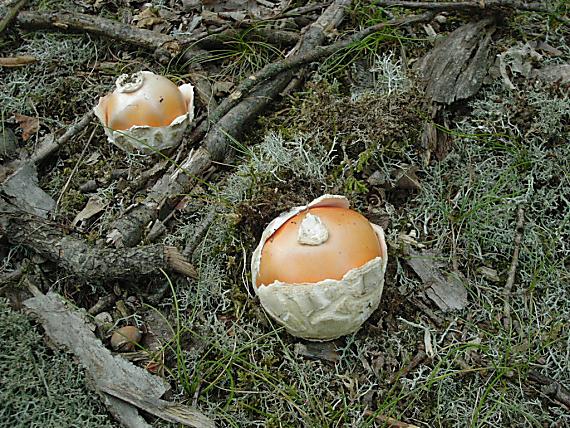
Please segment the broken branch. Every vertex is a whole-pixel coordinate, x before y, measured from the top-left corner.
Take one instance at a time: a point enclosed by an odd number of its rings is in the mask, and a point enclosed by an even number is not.
[[[3,199],[0,199],[0,232],[13,244],[26,246],[72,273],[85,280],[109,281],[119,279],[129,279],[154,272],[161,268],[168,267],[177,272],[194,278],[197,274],[191,264],[187,262],[175,248],[158,244],[126,249],[97,248],[78,238],[69,235],[62,226],[51,223],[37,216],[23,211]]]
[[[77,13],[63,12],[54,12],[44,13],[28,11],[18,14],[17,21],[19,25],[26,28],[55,29],[62,29],[74,31],[87,32],[108,38],[119,40],[129,44],[165,54],[172,58],[182,52],[185,58],[193,58],[199,55],[204,55],[205,51],[190,47],[191,42],[195,44],[195,40],[167,35],[100,17]]]

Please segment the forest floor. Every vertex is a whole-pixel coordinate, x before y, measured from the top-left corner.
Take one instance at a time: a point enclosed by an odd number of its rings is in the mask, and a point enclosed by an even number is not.
[[[119,357],[145,369],[145,376],[164,379],[169,390],[162,398],[192,408],[220,427],[570,427],[570,8],[563,0],[531,3],[513,1],[453,2],[330,1],[326,2],[248,1],[179,1],[6,1],[0,33],[0,184],[0,426],[120,426],[136,426],[136,407],[150,426],[167,426],[175,421],[201,427],[199,420],[158,410],[144,386],[126,393],[110,392],[92,376],[79,333],[100,338],[88,346],[111,348],[110,337],[120,326],[136,326],[143,335],[139,343],[116,350]],[[310,342],[292,336],[263,311],[251,280],[250,258],[267,224],[281,213],[325,194],[345,195],[353,208],[386,230],[388,263],[381,305],[356,333],[328,342]],[[129,153],[109,142],[93,110],[99,98],[112,90],[118,75],[146,70],[195,87],[195,117],[180,146],[154,154]],[[39,302],[50,292],[62,296],[68,312],[81,314],[92,327],[87,333],[63,322],[55,329]],[[71,338],[67,347],[53,346],[58,333]]]

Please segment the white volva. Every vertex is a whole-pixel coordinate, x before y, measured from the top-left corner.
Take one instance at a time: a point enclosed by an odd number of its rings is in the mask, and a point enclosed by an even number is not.
[[[254,287],[262,305],[269,315],[286,328],[290,334],[306,339],[319,341],[330,340],[355,332],[377,308],[381,299],[387,262],[387,251],[384,234],[381,227],[371,224],[378,238],[384,257],[377,257],[360,267],[348,271],[341,280],[326,279],[317,283],[303,284],[289,284],[277,281],[269,285]],[[349,204],[345,197],[333,195],[324,195],[305,206],[297,207],[273,220],[264,231],[261,240],[252,257],[252,269],[253,285],[257,284],[262,249],[267,239],[293,216],[309,208],[330,206],[348,208]],[[304,229],[302,224],[299,233],[299,239],[310,245],[317,245],[320,238],[326,240],[322,229],[327,230],[317,216],[311,216],[317,218],[309,220]]]

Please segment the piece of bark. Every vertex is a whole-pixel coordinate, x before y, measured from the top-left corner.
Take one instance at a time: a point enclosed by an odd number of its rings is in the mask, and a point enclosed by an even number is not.
[[[468,294],[463,282],[456,273],[450,273],[444,274],[439,263],[437,263],[437,255],[427,251],[420,253],[410,248],[408,251],[410,256],[405,260],[408,264],[420,278],[425,286],[426,295],[443,311],[458,309],[462,309],[468,305]]]
[[[146,226],[158,217],[160,208],[167,204],[169,200],[175,198],[179,195],[189,193],[196,177],[200,177],[216,161],[223,161],[230,148],[230,142],[232,138],[238,138],[257,116],[266,109],[287,85],[293,76],[292,71],[287,71],[280,74],[273,79],[263,83],[248,96],[243,97],[238,104],[225,113],[220,115],[219,120],[209,118],[208,122],[214,122],[214,126],[210,129],[199,148],[191,151],[188,157],[182,162],[181,166],[175,165],[155,184],[143,202],[115,222],[108,238],[115,246],[132,246],[137,244],[142,238]],[[340,4],[343,12],[347,0],[337,0],[322,14],[329,19],[334,19],[334,22],[325,22],[320,18],[313,25],[319,28],[313,32],[320,32],[320,38],[316,35],[307,40],[303,45],[302,52],[307,52],[316,47],[316,43],[322,43],[326,37],[324,30],[334,28],[342,21],[343,15],[338,13],[330,14],[328,10],[338,10]]]
[[[481,87],[493,59],[491,53],[491,38],[496,29],[493,18],[486,18],[479,21],[467,23],[454,31],[441,41],[423,58],[419,61],[416,67],[419,71],[424,83],[426,95],[431,101],[446,104],[450,104],[456,101],[466,99],[476,94]]]
[[[331,362],[335,364],[339,362],[341,358],[339,354],[336,350],[336,344],[329,342],[307,342],[305,343],[296,343],[294,347],[294,351],[298,354],[313,360],[323,360]]]
[[[134,391],[123,388],[114,384],[108,385],[101,385],[100,388],[103,392],[127,402],[149,413],[167,421],[197,428],[215,428],[214,422],[200,412],[190,407],[177,403],[170,402],[144,394],[135,393]]]
[[[566,86],[570,85],[570,64],[550,64],[552,65],[547,65],[539,69],[534,69],[531,73],[531,77],[545,83],[553,85],[557,84]]]
[[[19,168],[4,181],[0,186],[0,192],[4,194],[9,198],[11,202],[21,210],[39,217],[44,218],[55,208],[55,201],[38,186],[38,181],[37,172],[33,164],[25,164]]]
[[[82,313],[78,311],[69,309],[63,303],[61,297],[54,293],[43,295],[36,292],[34,297],[25,301],[24,305],[40,320],[46,332],[54,343],[64,347],[75,355],[86,371],[95,389],[103,394],[107,405],[112,414],[128,427],[149,427],[134,406],[146,408],[132,403],[134,396],[138,401],[147,402],[158,402],[167,405],[176,405],[159,399],[169,388],[168,384],[161,378],[152,374],[145,370],[132,364],[119,356],[114,356],[101,342],[94,334],[86,322]],[[203,427],[214,427],[212,421],[201,414],[196,410],[187,408],[189,415],[195,417],[195,424],[186,423],[188,426]],[[108,392],[112,389],[113,393]]]
[[[131,280],[141,276],[150,274],[164,268],[192,277],[196,276],[195,270],[175,248],[158,244],[126,249],[97,248],[90,245],[85,241],[68,234],[62,226],[45,220],[33,214],[27,213],[0,197],[0,231],[10,243],[28,247],[83,280],[104,282],[118,279]]]

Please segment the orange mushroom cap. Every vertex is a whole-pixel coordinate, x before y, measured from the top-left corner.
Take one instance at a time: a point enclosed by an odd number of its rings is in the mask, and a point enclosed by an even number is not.
[[[292,284],[307,283],[316,283],[326,279],[341,280],[348,271],[362,266],[374,258],[383,256],[382,251],[378,238],[371,225],[365,217],[352,210],[339,207],[314,207],[299,213],[291,218],[284,224],[266,241],[262,250],[258,276],[256,282],[256,286],[269,285],[276,281]],[[306,245],[298,242],[299,230],[302,222],[309,213],[318,217],[328,232],[328,238],[323,242],[317,245]]]
[[[134,126],[143,126],[158,127],[170,125],[175,118],[188,113],[188,104],[183,94],[175,84],[165,77],[149,72],[142,72],[135,75],[142,78],[142,83],[125,82],[124,87],[120,86],[121,82],[118,81],[116,90],[102,99],[101,103],[103,107],[106,125],[113,130],[126,130]]]

